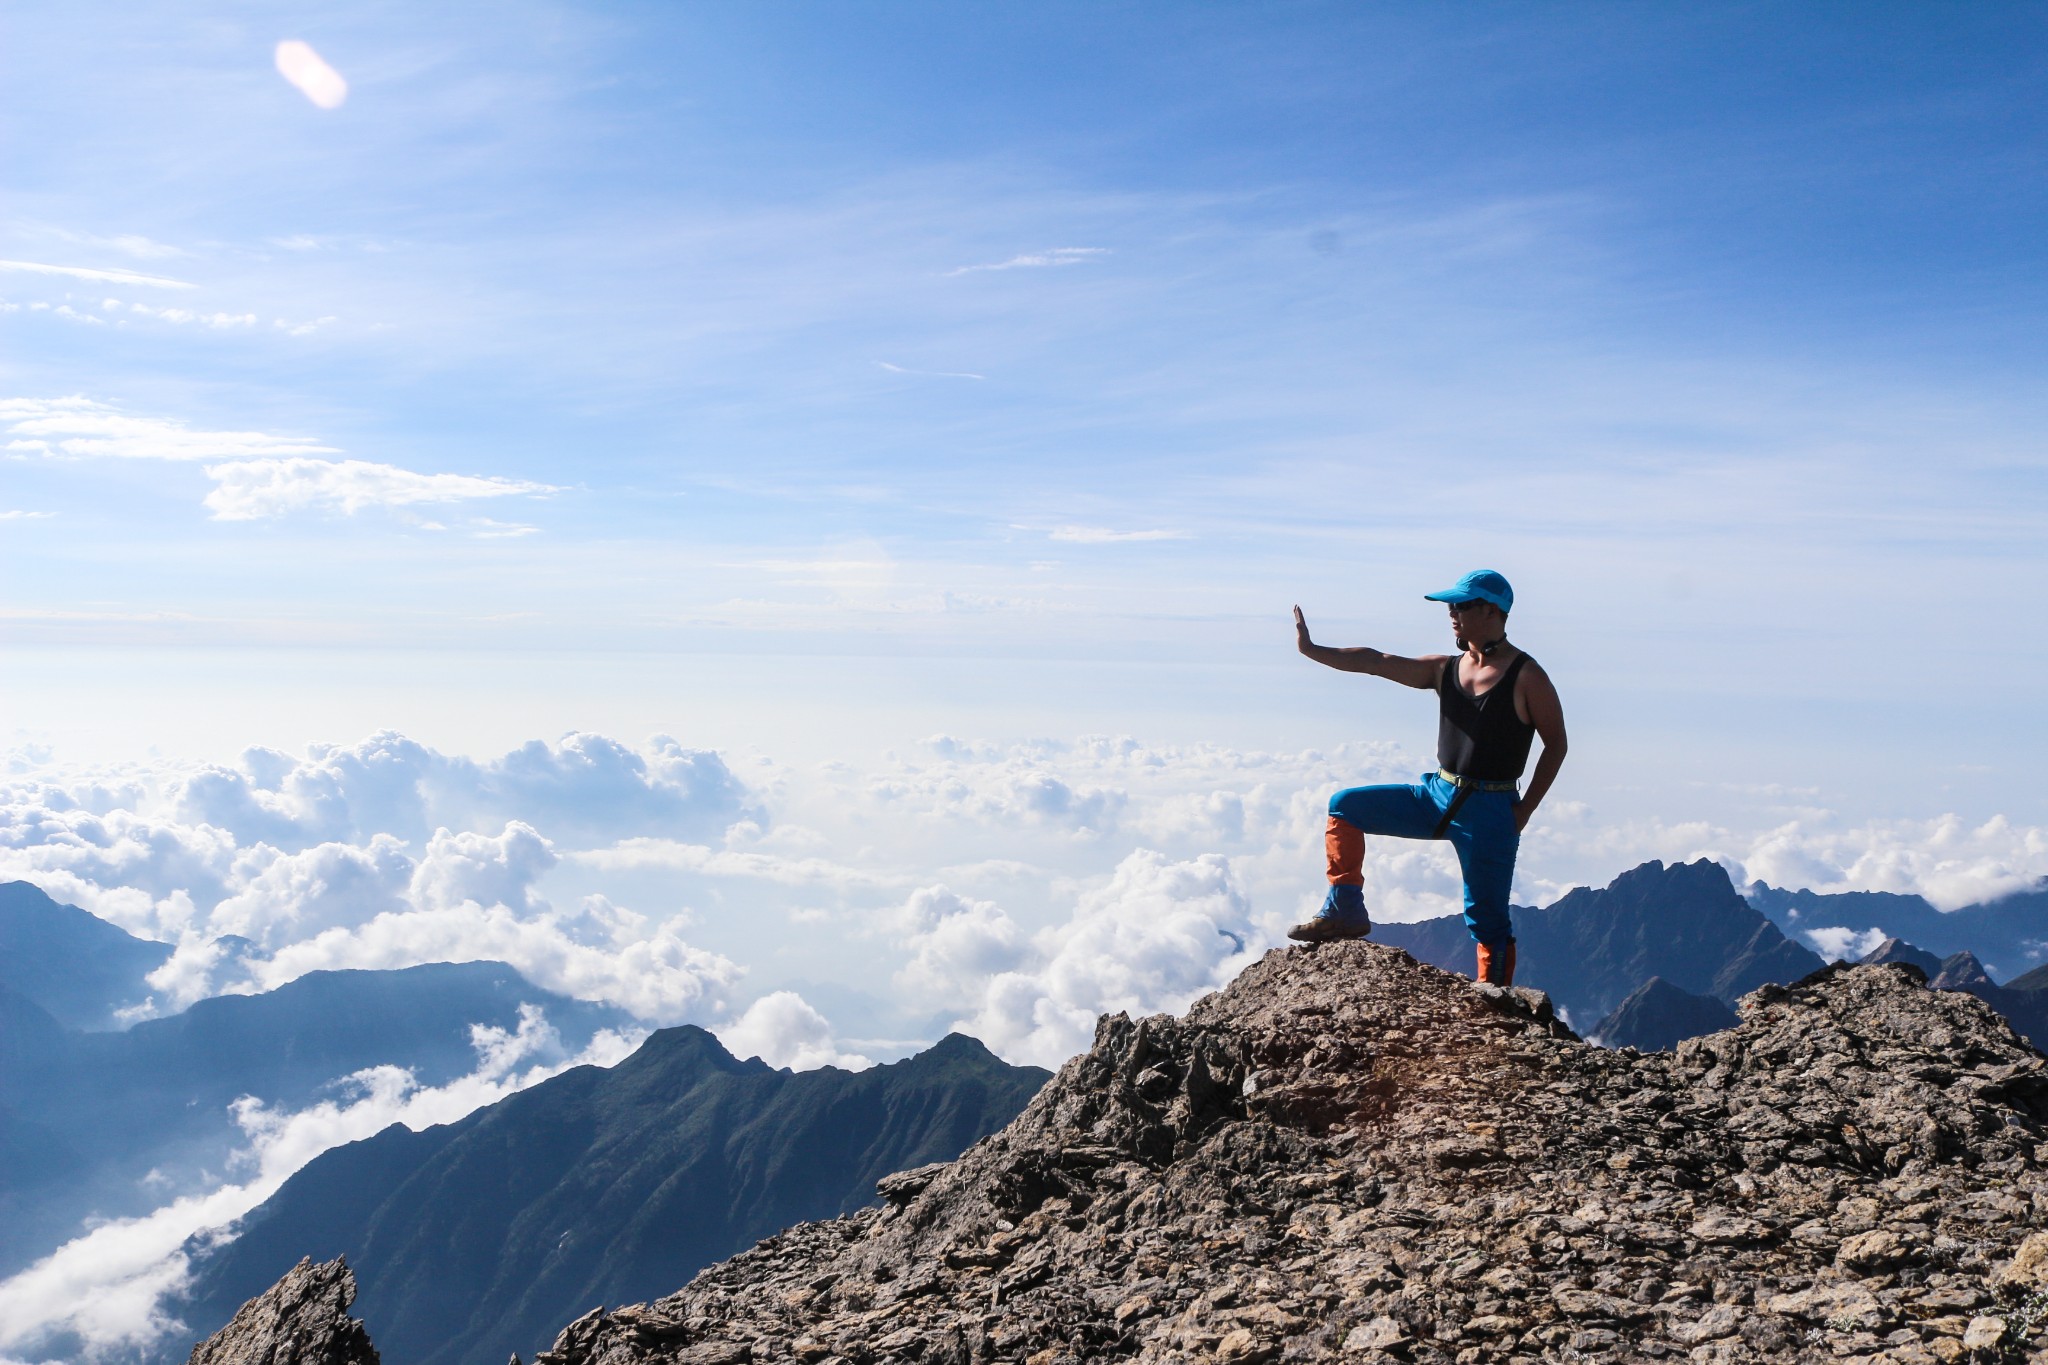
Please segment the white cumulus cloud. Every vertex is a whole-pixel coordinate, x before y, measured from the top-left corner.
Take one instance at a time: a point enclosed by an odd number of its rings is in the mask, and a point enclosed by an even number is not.
[[[1881,928],[1858,931],[1842,927],[1826,927],[1803,932],[1802,936],[1828,961],[1859,960],[1881,946],[1887,936]]]
[[[793,991],[776,991],[754,1002],[734,1022],[717,1027],[716,1034],[729,1051],[741,1058],[757,1057],[772,1066],[806,1070],[829,1065],[851,1070],[861,1070],[873,1064],[869,1057],[840,1050],[829,1021]]]
[[[1179,863],[1144,849],[1125,857],[1106,884],[1084,894],[1068,922],[1049,927],[1034,937],[1030,962],[986,977],[977,1007],[955,1025],[1010,1058],[1054,1067],[1087,1045],[1099,1014],[1124,1011],[1137,1015],[1184,1009],[1194,998],[1226,983],[1255,956],[1256,931],[1250,921],[1250,908],[1225,859],[1214,854]]]
[[[942,885],[915,891],[905,908],[904,917],[911,927],[903,942],[912,955],[895,977],[895,983],[907,996],[935,1009],[970,1007],[977,1003],[989,978],[1021,967],[1031,955],[1031,943],[1016,922],[994,903],[961,897]]]

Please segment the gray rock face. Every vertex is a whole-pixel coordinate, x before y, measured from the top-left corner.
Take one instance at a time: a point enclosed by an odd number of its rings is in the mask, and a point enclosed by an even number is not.
[[[1840,966],[1744,997],[1739,1027],[1653,1054],[1598,1050],[1572,1036],[1537,993],[1476,986],[1380,944],[1361,942],[1276,951],[1180,1018],[1104,1018],[1091,1052],[1068,1063],[1014,1123],[952,1163],[887,1182],[884,1207],[779,1234],[654,1303],[591,1313],[568,1326],[534,1365],[697,1365],[791,1359],[816,1365],[1215,1361],[1227,1365],[1339,1357],[1360,1362],[1986,1360],[2035,1348],[2048,1288],[2048,1063],[1974,996],[1928,990],[1908,966]]]
[[[379,1365],[379,1357],[361,1323],[346,1314],[357,1293],[353,1275],[341,1259],[316,1265],[307,1257],[267,1292],[245,1304],[228,1325],[193,1349],[188,1365]]]

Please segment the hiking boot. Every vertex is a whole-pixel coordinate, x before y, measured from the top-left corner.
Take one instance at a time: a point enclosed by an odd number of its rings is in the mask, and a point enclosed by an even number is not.
[[[1365,938],[1371,931],[1371,922],[1363,901],[1362,888],[1356,885],[1340,883],[1331,885],[1323,906],[1315,917],[1290,929],[1287,937],[1298,942],[1308,943]]]

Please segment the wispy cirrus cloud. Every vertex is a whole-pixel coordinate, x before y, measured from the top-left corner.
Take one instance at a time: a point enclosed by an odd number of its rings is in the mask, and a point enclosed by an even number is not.
[[[424,474],[387,464],[356,460],[333,461],[298,457],[245,459],[206,467],[205,472],[217,485],[203,500],[216,520],[251,520],[319,509],[349,515],[371,508],[394,508],[556,492],[556,487],[524,480],[452,474]],[[525,535],[535,527],[500,527],[498,535]]]
[[[1079,525],[1064,525],[1053,529],[1047,533],[1049,539],[1059,542],[1082,544],[1100,544],[1169,541],[1193,539],[1187,531],[1159,528],[1122,531],[1110,528]]]
[[[310,438],[262,432],[194,429],[174,419],[130,415],[81,395],[54,399],[0,399],[0,419],[12,437],[8,449],[72,457],[108,457],[171,460],[195,460],[273,456],[302,456],[339,452]]]
[[[133,415],[92,399],[77,395],[54,399],[0,399],[0,425],[11,438],[3,448],[16,454],[75,459],[106,458],[207,461],[204,471],[215,487],[202,501],[216,520],[241,522],[315,510],[350,515],[372,508],[391,509],[557,492],[555,485],[493,476],[420,472],[377,461],[320,458],[343,452],[310,437],[260,431],[195,429],[176,419]],[[539,528],[483,519],[475,532],[482,538],[525,536]]]
[[[979,381],[987,379],[985,375],[972,372],[951,372],[920,370],[897,365],[886,361],[876,361],[878,367],[895,374],[916,377],[929,377],[963,379]]]
[[[1061,247],[1044,251],[1020,254],[1003,261],[962,266],[947,272],[948,276],[958,276],[978,272],[1005,271],[1014,269],[1058,267],[1083,263],[1111,254],[1109,248],[1087,247]]]
[[[0,272],[39,274],[73,278],[86,281],[176,289],[193,289],[195,285],[189,282],[149,275],[127,270],[71,266],[12,260],[0,260]]]
[[[539,533],[540,527],[530,524],[501,522],[490,518],[478,517],[473,520],[470,527],[470,534],[475,538],[490,539],[518,538]]]
[[[75,246],[114,251],[137,260],[154,260],[184,257],[192,254],[182,248],[158,241],[137,233],[119,233],[110,235],[76,232],[52,225],[44,225],[40,231],[49,237]]]
[[[189,254],[181,248],[152,240],[144,235],[131,233],[92,239],[97,244],[105,245],[137,259],[164,259],[184,256]]]
[[[257,323],[257,316],[252,313],[203,312],[173,307],[157,308],[138,302],[126,304],[128,311],[178,325],[197,324],[213,328],[252,327]],[[101,305],[105,311],[114,312],[122,307],[120,300],[108,299]]]
[[[47,519],[55,516],[55,512],[45,511],[33,511],[17,509],[0,510],[0,521],[30,520]]]

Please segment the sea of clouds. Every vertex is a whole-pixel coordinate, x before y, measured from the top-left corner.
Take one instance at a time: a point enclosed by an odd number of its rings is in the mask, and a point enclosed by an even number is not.
[[[867,763],[792,765],[769,755],[726,755],[659,736],[637,746],[589,733],[530,743],[487,761],[447,754],[387,731],[294,754],[254,747],[229,764],[137,763],[114,770],[70,771],[48,753],[15,753],[0,787],[0,878],[23,878],[132,932],[177,946],[134,1017],[172,1013],[213,994],[267,990],[313,970],[501,959],[554,992],[619,1005],[650,1026],[702,1023],[739,1051],[782,1065],[859,1064],[959,1027],[1010,1059],[1053,1066],[1086,1044],[1099,1012],[1173,1010],[1226,981],[1319,899],[1324,806],[1332,789],[1365,781],[1413,780],[1423,764],[1390,744],[1276,753],[1103,737],[993,744],[938,737]],[[1516,899],[1540,904],[1647,859],[1716,858],[1738,878],[1789,886],[1917,892],[1946,908],[1999,896],[2048,875],[2048,832],[1998,819],[1839,823],[1824,810],[1773,804],[1753,828],[1665,820],[1558,799],[1547,804],[1524,841]],[[1460,884],[1445,845],[1376,840],[1367,864],[1367,899],[1383,921],[1455,913]],[[766,969],[806,945],[809,975],[889,1000],[904,1038],[839,1040],[832,1012]]]
[[[785,1066],[866,1066],[960,1029],[1011,1060],[1054,1066],[1087,1044],[1099,1013],[1175,1010],[1228,981],[1319,899],[1324,805],[1335,787],[1414,778],[1423,764],[1394,746],[1365,744],[1296,753],[1149,744],[1125,736],[985,744],[941,736],[862,765],[716,753],[660,736],[638,745],[581,733],[477,761],[388,732],[292,754],[256,747],[229,763],[147,762],[83,771],[36,750],[11,754],[0,787],[0,879],[25,879],[134,933],[176,945],[132,1017],[170,1014],[212,994],[268,990],[310,971],[500,959],[548,990],[621,1006],[649,1028],[689,1022],[711,1027],[734,1052]],[[216,1190],[83,1233],[0,1287],[0,1357],[36,1359],[42,1344],[71,1340],[85,1356],[130,1350],[167,1330],[163,1299],[184,1281],[188,1239],[231,1236],[233,1222],[317,1153],[393,1122],[443,1123],[583,1060],[616,1061],[640,1036],[603,1035],[586,1058],[562,1059],[542,1016],[513,1033],[479,1031],[474,1074],[428,1089],[394,1067],[337,1079],[331,1099],[297,1114],[246,1103],[236,1112],[249,1143]],[[2048,832],[1998,819],[1842,823],[1822,809],[1773,803],[1752,827],[1678,822],[1556,799],[1525,838],[1516,898],[1538,904],[1649,859],[1717,858],[1743,883],[1917,892],[1947,909],[2015,890],[2048,874]],[[1373,840],[1365,889],[1379,919],[1404,920],[1456,912],[1460,884],[1445,846]]]

